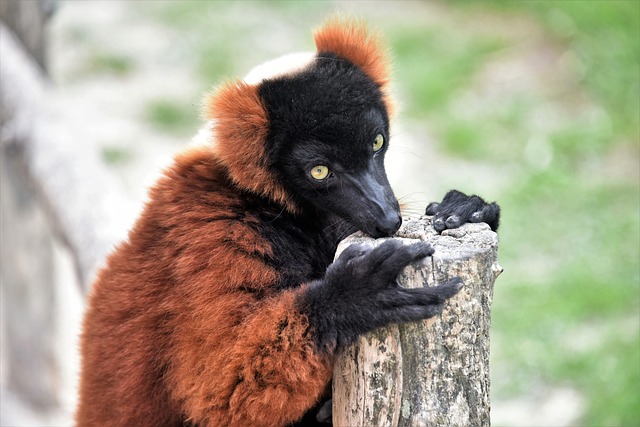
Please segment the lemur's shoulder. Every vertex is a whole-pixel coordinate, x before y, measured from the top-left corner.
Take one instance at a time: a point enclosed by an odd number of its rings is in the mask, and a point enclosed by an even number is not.
[[[170,267],[175,280],[185,282],[198,282],[204,273],[210,286],[239,286],[243,282],[259,283],[266,285],[275,281],[275,273],[264,263],[272,254],[272,248],[259,229],[259,212],[247,212],[246,207],[246,194],[235,186],[212,147],[190,147],[176,155],[172,164],[166,168],[157,183],[150,189],[148,201],[130,235],[123,252],[134,261],[145,257],[150,251],[155,253],[154,261]],[[130,262],[122,257],[118,261],[125,264]],[[223,284],[219,277],[226,277]],[[262,272],[254,274],[250,270]]]

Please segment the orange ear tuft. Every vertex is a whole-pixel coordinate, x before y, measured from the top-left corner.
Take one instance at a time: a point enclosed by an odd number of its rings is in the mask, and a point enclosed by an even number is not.
[[[265,153],[265,146],[269,127],[267,114],[260,99],[256,86],[241,81],[225,83],[206,98],[203,114],[207,119],[213,120],[213,128],[215,137],[214,146],[215,154],[223,163],[227,167],[229,175],[236,185],[257,194],[269,197],[273,200],[286,206],[288,210],[294,213],[298,210],[285,191],[279,184],[268,169]]]
[[[346,18],[331,18],[313,34],[318,53],[330,52],[358,66],[364,73],[384,90],[389,81],[389,64],[387,51],[378,34],[369,32],[364,22]]]

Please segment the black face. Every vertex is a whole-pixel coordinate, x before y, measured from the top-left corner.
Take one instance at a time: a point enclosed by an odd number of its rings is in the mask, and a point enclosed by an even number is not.
[[[291,195],[302,205],[340,217],[359,229],[374,237],[388,236],[396,232],[401,223],[398,203],[389,184],[384,167],[384,157],[388,147],[389,131],[388,116],[378,87],[354,65],[330,54],[320,54],[311,68],[294,76],[264,82],[260,89],[260,95],[268,112],[271,127],[267,149],[267,161]]]

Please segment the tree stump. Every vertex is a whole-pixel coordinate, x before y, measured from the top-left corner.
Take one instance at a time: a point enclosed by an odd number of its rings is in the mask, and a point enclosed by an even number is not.
[[[398,282],[403,287],[433,286],[456,276],[461,277],[465,285],[461,291],[447,302],[442,314],[431,319],[381,328],[361,337],[355,344],[341,350],[336,361],[333,379],[333,425],[338,426],[490,426],[489,377],[489,345],[490,311],[494,281],[502,270],[497,261],[497,235],[485,224],[466,224],[458,229],[446,230],[439,236],[432,227],[430,217],[406,219],[396,238],[406,242],[427,241],[435,247],[435,254],[420,263],[407,267],[400,276]],[[336,257],[351,244],[368,241],[376,246],[386,239],[374,240],[358,232],[344,240],[339,246]]]

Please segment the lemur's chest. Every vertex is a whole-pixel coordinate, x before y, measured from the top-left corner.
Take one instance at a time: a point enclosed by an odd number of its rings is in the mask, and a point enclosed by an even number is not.
[[[282,218],[263,225],[261,231],[273,249],[272,263],[280,275],[280,286],[284,288],[293,287],[323,277],[326,270],[333,260],[338,243],[351,232],[345,224],[326,224],[305,220],[286,218]]]

